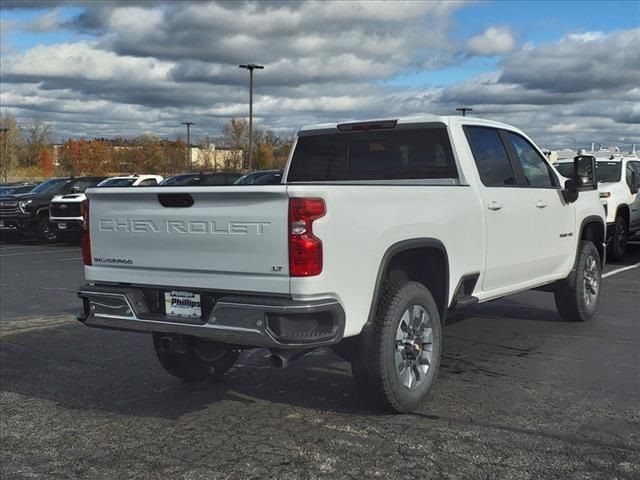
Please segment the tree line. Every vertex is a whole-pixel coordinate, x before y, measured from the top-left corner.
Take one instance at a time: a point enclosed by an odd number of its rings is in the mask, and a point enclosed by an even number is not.
[[[8,131],[3,134],[0,153],[4,161],[0,164],[2,178],[6,167],[7,177],[14,180],[72,175],[109,175],[139,173],[152,173],[166,176],[190,170],[186,143],[183,139],[169,140],[153,135],[145,134],[132,138],[84,138],[68,139],[60,145],[54,145],[52,127],[38,119],[21,125],[12,115],[2,115],[0,119],[0,126]],[[208,172],[221,167],[207,155],[210,144],[215,144],[217,150],[230,150],[241,157],[238,161],[223,163],[222,169],[246,170],[249,140],[247,119],[231,119],[224,127],[220,135],[204,137],[199,143],[190,146],[201,148],[203,153],[200,157],[205,163],[198,168]],[[255,170],[284,168],[294,136],[282,137],[269,130],[253,129],[253,165]],[[4,159],[5,141],[7,155]]]

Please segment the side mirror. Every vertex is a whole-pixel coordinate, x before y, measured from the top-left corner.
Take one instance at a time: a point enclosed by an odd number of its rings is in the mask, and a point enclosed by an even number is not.
[[[596,164],[596,160],[595,156],[589,155],[579,155],[574,158],[574,176],[573,178],[576,183],[576,187],[578,191],[591,190],[597,189]]]
[[[561,193],[566,203],[572,203],[577,200],[579,195],[577,186],[575,180],[571,179],[566,180],[564,188]]]

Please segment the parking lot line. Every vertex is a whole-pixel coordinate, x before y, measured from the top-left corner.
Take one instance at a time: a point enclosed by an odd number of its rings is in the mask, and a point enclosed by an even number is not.
[[[77,251],[77,249],[63,249],[59,250],[37,251],[33,252],[33,251],[28,252],[16,253],[0,254],[0,257],[16,256],[25,255],[33,255],[42,254],[55,253],[62,252]]]
[[[16,249],[35,248],[39,248],[43,245],[33,244],[35,245],[14,245],[0,244],[0,250]],[[56,243],[52,244],[48,244],[47,246],[49,247],[65,245],[64,243]]]
[[[606,278],[620,273],[640,267],[640,263],[636,263],[636,264],[629,266],[620,268],[606,273],[602,275],[602,278]]]

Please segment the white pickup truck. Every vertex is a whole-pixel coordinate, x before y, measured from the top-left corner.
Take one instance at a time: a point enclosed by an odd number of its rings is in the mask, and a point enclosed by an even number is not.
[[[75,191],[70,193],[53,197],[49,206],[50,215],[49,219],[52,225],[58,233],[62,233],[73,234],[81,231],[83,221],[80,209],[80,204],[86,200],[86,195],[82,192]],[[155,186],[162,182],[163,177],[158,175],[129,175],[125,176],[111,177],[103,180],[96,186],[101,187],[121,187],[144,186]]]
[[[607,225],[608,258],[615,260],[623,260],[627,247],[627,243],[629,236],[640,232],[640,197],[638,190],[640,179],[640,159],[636,156],[596,158],[596,176],[600,197],[605,209]],[[555,164],[557,170],[565,176],[573,174],[573,162],[563,160]]]
[[[304,128],[299,132],[280,185],[212,187],[106,188],[88,190],[82,243],[87,283],[79,289],[84,311],[79,318],[86,326],[152,333],[159,362],[169,373],[192,382],[217,378],[230,368],[242,349],[261,347],[271,348],[273,364],[281,366],[316,347],[330,346],[351,363],[355,381],[366,399],[387,410],[403,412],[416,409],[432,387],[439,367],[446,313],[456,306],[488,301],[528,289],[539,288],[554,292],[559,314],[568,321],[586,321],[595,314],[599,297],[605,238],[604,212],[592,174],[595,170],[594,157],[575,157],[576,178],[591,178],[591,183],[564,182],[527,135],[508,125],[470,117],[425,117],[322,125]]]

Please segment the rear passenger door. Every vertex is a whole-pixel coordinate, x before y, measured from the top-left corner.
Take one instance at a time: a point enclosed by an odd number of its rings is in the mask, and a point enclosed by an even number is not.
[[[533,240],[535,219],[531,214],[535,208],[531,206],[531,199],[523,196],[516,177],[516,172],[508,155],[503,136],[498,129],[478,126],[465,126],[464,131],[472,151],[481,181],[480,191],[485,211],[486,227],[486,246],[485,273],[482,287],[484,291],[498,290],[531,280],[531,270],[537,259],[537,246]]]

